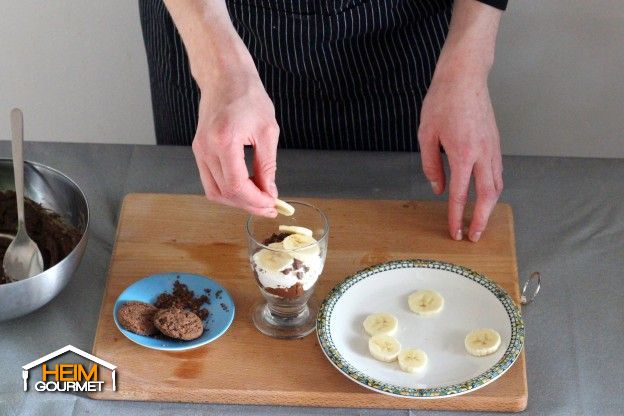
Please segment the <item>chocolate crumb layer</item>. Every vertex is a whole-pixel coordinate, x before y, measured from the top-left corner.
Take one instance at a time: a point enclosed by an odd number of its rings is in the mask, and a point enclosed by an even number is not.
[[[282,242],[282,241],[291,234],[288,233],[273,233],[269,238],[265,239],[262,243],[263,245],[268,246],[269,244]]]
[[[279,297],[286,298],[295,298],[303,295],[304,291],[303,286],[300,282],[288,288],[274,288],[266,287],[264,288],[267,292]]]

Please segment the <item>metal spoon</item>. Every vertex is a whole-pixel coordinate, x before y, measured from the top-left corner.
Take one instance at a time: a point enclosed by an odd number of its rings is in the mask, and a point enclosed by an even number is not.
[[[26,229],[24,215],[24,173],[23,150],[23,116],[21,110],[17,109],[12,109],[11,114],[12,148],[13,164],[17,205],[18,221],[17,234],[7,249],[3,261],[3,268],[6,276],[14,281],[19,281],[38,274],[43,271],[43,261],[41,253],[37,245],[29,236]]]

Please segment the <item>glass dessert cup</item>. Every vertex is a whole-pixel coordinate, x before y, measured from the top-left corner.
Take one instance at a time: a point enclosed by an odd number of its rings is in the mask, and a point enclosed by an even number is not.
[[[323,269],[327,252],[329,225],[325,214],[314,206],[302,202],[288,201],[295,209],[295,213],[291,216],[278,215],[275,219],[254,216],[250,216],[246,224],[246,230],[248,241],[249,256],[252,272],[262,295],[261,299],[253,305],[252,316],[254,324],[259,331],[272,337],[291,339],[304,337],[315,329],[318,305],[310,300],[317,281]],[[298,233],[287,233],[279,231],[279,225],[302,227],[312,231],[312,236],[303,236]],[[290,235],[286,243],[281,242]]]

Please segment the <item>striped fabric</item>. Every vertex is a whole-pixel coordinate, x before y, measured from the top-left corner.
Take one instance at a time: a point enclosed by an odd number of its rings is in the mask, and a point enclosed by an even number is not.
[[[147,57],[149,73],[154,121],[157,144],[184,145],[191,145],[197,124],[200,92],[191,75],[189,64],[182,41],[162,0],[139,0],[140,17]]]
[[[447,32],[451,14],[452,0],[226,0],[235,27],[252,54],[263,82],[276,107],[277,120],[281,130],[279,146],[286,148],[413,151],[418,150],[417,131],[420,108]],[[162,2],[154,0],[140,0],[141,15],[149,66],[157,140],[158,144],[191,144],[197,122],[198,90],[191,77],[182,43]]]

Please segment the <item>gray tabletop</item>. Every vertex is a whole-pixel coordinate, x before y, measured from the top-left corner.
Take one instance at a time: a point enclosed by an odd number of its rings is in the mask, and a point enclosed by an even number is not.
[[[624,407],[624,302],[622,289],[624,266],[624,160],[520,157],[506,157],[502,201],[512,204],[515,217],[518,263],[521,280],[537,269],[543,276],[542,290],[536,302],[523,310],[526,327],[526,350],[530,414],[621,414]],[[203,405],[168,403],[95,401],[77,394],[22,392],[20,374],[22,365],[68,344],[91,351],[120,205],[124,194],[135,192],[202,193],[190,148],[145,146],[35,143],[26,145],[26,157],[59,169],[74,179],[85,191],[91,207],[91,225],[87,252],[76,275],[60,295],[43,308],[27,316],[0,324],[0,414],[68,415],[73,414],[200,414],[241,415],[254,414],[291,415],[295,414],[386,415],[426,414],[430,412],[249,406]],[[421,173],[419,154],[397,153],[363,153],[283,150],[278,155],[278,188],[283,195],[304,196],[403,199],[435,199]],[[0,156],[10,157],[9,143],[1,142]]]

